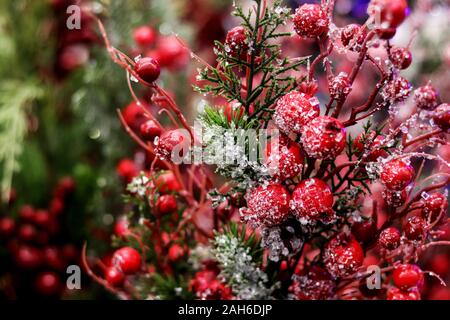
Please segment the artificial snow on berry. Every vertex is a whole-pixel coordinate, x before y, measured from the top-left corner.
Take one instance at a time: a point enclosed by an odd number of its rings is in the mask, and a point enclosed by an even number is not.
[[[361,246],[352,235],[348,235],[344,233],[340,233],[324,245],[323,260],[326,268],[333,277],[343,277],[351,275],[356,272],[362,265],[364,258],[364,252]]]
[[[316,4],[304,4],[297,8],[293,18],[294,28],[297,34],[302,37],[307,38],[314,38],[319,36],[328,31],[329,22],[326,11],[322,9],[320,5]]]
[[[345,97],[350,93],[351,89],[351,87],[349,81],[348,74],[344,72],[340,72],[337,76],[333,77],[329,83],[329,89],[330,97],[337,100],[341,99]]]
[[[434,122],[438,127],[444,131],[449,131],[450,127],[450,105],[447,103],[443,103],[436,108],[433,113],[432,118]]]
[[[161,134],[161,127],[153,120],[151,119],[141,124],[140,129],[141,135],[146,139],[153,139]]]
[[[384,96],[393,103],[400,103],[406,100],[410,95],[412,90],[412,86],[408,80],[401,76],[398,76],[392,81],[388,83],[384,89]]]
[[[438,219],[445,221],[447,214],[448,205],[448,201],[446,196],[440,193],[431,193],[427,198],[422,200],[423,206],[422,211],[422,215],[428,222],[432,223]]]
[[[424,238],[425,234],[425,230],[426,224],[425,220],[422,217],[415,215],[408,217],[407,218],[403,225],[403,230],[406,237],[410,240],[420,240]]]
[[[344,46],[351,50],[358,51],[364,42],[367,33],[366,32],[365,28],[361,26],[358,24],[350,24],[342,28],[341,33],[341,41]]]
[[[416,89],[414,92],[414,101],[417,108],[421,109],[432,110],[436,108],[438,104],[439,95],[435,88],[434,88],[430,85],[426,85]]]
[[[286,143],[281,143],[281,139],[274,138],[269,142],[266,148],[266,164],[269,170],[270,175],[274,178],[283,181],[295,177],[301,171],[304,161],[304,160],[300,146],[296,143],[288,138]],[[274,140],[276,139],[274,144]]]
[[[391,50],[391,60],[393,64],[396,68],[401,69],[401,70],[406,69],[411,65],[412,61],[412,55],[408,48],[400,47],[396,47]]]
[[[415,173],[414,169],[410,163],[403,159],[394,159],[384,164],[381,170],[380,178],[383,184],[390,190],[400,191],[404,189],[413,181]]]
[[[385,249],[391,250],[395,249],[399,246],[401,237],[400,231],[397,228],[393,227],[388,227],[380,232],[380,234],[378,238],[378,242],[379,246]]]
[[[406,190],[405,189],[400,191],[390,190],[386,189],[385,191],[384,189],[382,194],[384,199],[387,204],[395,208],[401,207],[405,202],[408,196],[408,194]]]
[[[246,33],[246,29],[242,26],[237,26],[228,31],[225,42],[226,49],[224,50],[229,50],[229,53],[234,57],[239,57],[245,58],[248,48],[248,39]]]

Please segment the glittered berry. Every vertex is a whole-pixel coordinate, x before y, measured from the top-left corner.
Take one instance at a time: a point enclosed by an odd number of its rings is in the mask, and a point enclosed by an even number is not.
[[[378,239],[378,242],[379,246],[385,249],[391,250],[395,249],[399,246],[401,237],[400,231],[397,228],[393,227],[388,227],[380,232]]]
[[[361,155],[365,154],[367,160],[372,161],[376,161],[380,157],[385,157],[389,154],[381,148],[384,142],[385,137],[382,135],[376,135],[376,132],[372,131],[368,133],[363,132],[358,135],[353,142],[353,146],[357,155]]]
[[[364,252],[361,246],[352,235],[347,235],[344,233],[340,233],[324,245],[323,261],[328,272],[334,277],[345,277],[353,274],[361,267],[364,259]]]
[[[302,127],[315,118],[319,116],[320,112],[319,102],[317,98],[297,91],[292,91],[277,100],[275,111],[273,115],[273,120],[280,130],[286,134],[288,134],[292,132],[297,134],[301,133]]]
[[[187,153],[190,146],[190,139],[188,135],[184,131],[175,129],[164,132],[161,136],[155,139],[155,150],[156,154],[160,159],[173,161],[174,162],[180,162]]]
[[[408,5],[406,0],[371,0],[369,4],[367,12],[374,20],[375,18],[375,23],[379,23],[379,26],[384,29],[391,28],[395,28],[399,26],[404,20],[408,14],[409,10]]]
[[[302,181],[297,185],[292,193],[291,208],[294,214],[297,218],[306,222],[310,221],[314,222],[318,220],[323,221],[327,221],[334,216],[332,207],[334,201],[332,192],[328,185],[323,181],[316,178],[311,178]]]
[[[407,218],[403,225],[403,230],[406,237],[410,240],[422,240],[425,235],[425,229],[426,223],[424,219],[422,217],[414,215],[414,216],[407,217]]]
[[[150,119],[140,125],[140,132],[142,136],[146,139],[153,139],[161,134],[161,129],[159,125],[153,120]]]
[[[414,92],[414,101],[417,107],[417,108],[421,109],[432,110],[436,108],[438,104],[439,95],[435,88],[434,88],[430,85],[426,85],[416,89]]]
[[[376,233],[377,229],[377,227],[375,221],[371,218],[367,219],[363,219],[360,221],[354,222],[352,225],[351,230],[357,241],[362,242],[367,242],[371,240],[372,240]]]
[[[112,259],[113,265],[121,270],[124,274],[131,274],[135,273],[139,271],[141,266],[141,256],[137,250],[131,247],[122,247],[114,252]]]
[[[344,72],[340,72],[337,76],[333,77],[329,83],[329,89],[330,97],[337,100],[344,98],[350,93],[351,89],[351,87],[349,81],[348,74]]]
[[[151,45],[155,40],[156,36],[156,31],[155,33],[154,29],[149,26],[140,26],[133,31],[133,38],[136,44],[137,44],[142,47],[147,47]]]
[[[404,265],[397,266],[394,270],[392,274],[392,279],[395,286],[400,289],[405,291],[411,289],[415,287],[419,288],[423,286],[424,282],[424,276],[422,271],[417,265],[411,264],[402,264]]]
[[[119,162],[119,163],[116,168],[117,174],[126,182],[130,182],[134,177],[138,175],[138,171],[136,166],[132,160],[128,159],[124,159]]]
[[[412,55],[408,48],[400,47],[396,47],[391,50],[391,60],[393,64],[396,68],[401,69],[401,70],[406,69],[411,65],[412,61]]]
[[[450,105],[447,103],[443,103],[436,108],[433,113],[432,118],[434,122],[438,127],[444,131],[449,131],[450,127]]]
[[[112,287],[117,287],[121,286],[124,282],[125,278],[125,274],[120,270],[114,266],[110,266],[112,267],[108,267],[105,271],[105,278],[109,285],[114,286]]]
[[[387,300],[420,300],[421,298],[420,294],[417,288],[414,288],[410,290],[406,291],[404,291],[398,288],[394,287],[388,289],[387,294]]]
[[[138,60],[135,64],[134,69],[140,78],[149,83],[151,83],[157,80],[160,74],[160,67],[158,61],[150,57],[143,57]]]
[[[321,116],[314,119],[302,128],[301,142],[304,150],[310,157],[320,159],[331,159],[337,157],[344,149],[346,142],[346,130],[340,121],[334,118],[326,116]]]
[[[49,271],[45,272],[43,272],[38,275],[35,281],[35,288],[38,293],[42,295],[50,296],[59,294],[62,288],[62,283],[60,278],[57,273]]]
[[[412,86],[408,80],[403,77],[399,76],[394,79],[394,80],[387,84],[385,88],[383,93],[385,98],[389,100],[393,103],[399,103],[405,101],[410,95],[412,90]]]
[[[181,190],[182,188],[181,184],[179,182],[175,176],[172,171],[165,171],[159,175],[158,176],[155,181],[155,186],[160,193],[166,193],[177,192]]]
[[[301,171],[304,161],[301,149],[299,145],[293,141],[288,141],[286,144],[280,143],[280,139],[276,139],[269,142],[266,149],[266,164],[269,170],[270,175],[275,178],[283,181],[294,177]]]
[[[289,292],[293,294],[296,300],[328,300],[332,299],[335,295],[336,283],[333,278],[328,272],[328,271],[321,267],[314,265],[303,274],[294,276],[294,280],[289,288]]]
[[[406,190],[405,189],[400,191],[390,190],[384,190],[382,194],[385,201],[388,205],[393,207],[396,208],[400,207],[405,203],[408,196],[408,194]]]
[[[248,48],[248,38],[246,34],[246,29],[242,26],[237,26],[228,31],[225,42],[225,47],[233,57],[238,57],[245,58]]]
[[[382,182],[387,188],[391,190],[400,191],[404,189],[413,181],[415,173],[414,169],[411,164],[406,161],[402,159],[394,159],[384,164],[381,170],[380,178]]]
[[[162,195],[157,199],[156,204],[156,211],[159,216],[162,216],[173,212],[177,210],[177,201],[174,195]]]
[[[316,4],[304,4],[297,8],[293,18],[294,28],[297,34],[302,37],[307,38],[314,38],[319,36],[326,32],[327,32],[329,23],[326,11],[322,9],[320,5]]]
[[[280,184],[273,184],[265,186],[260,186],[250,190],[246,196],[247,208],[242,208],[241,212],[246,220],[252,220],[263,225],[270,226],[279,224],[285,221],[289,214],[289,207],[290,195],[286,189]]]
[[[341,41],[343,45],[347,47],[351,50],[359,51],[360,48],[364,42],[367,33],[365,28],[361,26],[358,24],[350,24],[342,28],[341,35]]]
[[[433,193],[427,197],[422,200],[423,205],[422,212],[422,217],[431,223],[438,219],[442,221],[446,220],[448,205],[448,201],[446,196],[440,193]]]

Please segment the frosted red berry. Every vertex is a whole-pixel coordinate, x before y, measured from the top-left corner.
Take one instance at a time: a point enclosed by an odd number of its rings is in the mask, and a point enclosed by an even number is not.
[[[404,291],[398,288],[394,287],[391,287],[387,292],[387,300],[419,300],[421,299],[420,292],[415,288],[411,290],[407,291]]]
[[[125,274],[120,270],[114,266],[110,266],[112,267],[108,267],[105,271],[105,278],[109,285],[116,287],[123,285],[125,278]]]
[[[416,89],[414,92],[414,101],[417,108],[421,109],[432,110],[436,108],[438,104],[439,95],[435,88],[434,88],[430,85],[426,85]]]
[[[399,246],[401,237],[400,231],[397,228],[393,227],[388,227],[380,232],[378,239],[378,242],[379,246],[385,249],[391,250],[395,249]]]
[[[340,72],[337,76],[333,77],[329,83],[329,89],[330,97],[337,100],[344,98],[349,94],[351,90],[351,86],[349,80],[348,74],[344,72]]]
[[[319,102],[317,98],[297,91],[292,91],[277,100],[275,111],[273,115],[273,120],[280,130],[286,134],[293,133],[300,134],[302,127],[315,118],[319,116],[320,112]]]
[[[244,58],[247,52],[248,48],[248,38],[246,34],[246,29],[242,26],[237,26],[228,31],[226,37],[225,44],[226,48],[232,56],[236,57],[240,56]]]
[[[301,170],[304,162],[304,158],[300,146],[296,143],[292,141],[289,141],[285,144],[280,143],[278,138],[277,141],[274,145],[272,139],[268,144],[266,150],[266,164],[269,170],[269,174],[273,177],[282,181],[295,177]]]
[[[299,36],[306,38],[314,38],[320,36],[328,31],[329,21],[325,10],[322,9],[320,5],[316,4],[304,4],[297,8],[293,17],[294,29]]]
[[[152,139],[161,134],[161,128],[155,121],[150,119],[140,125],[140,132],[142,136],[146,139]]]
[[[246,196],[247,206],[246,210],[241,210],[245,220],[246,219],[253,220],[264,225],[269,226],[280,224],[286,220],[289,214],[289,208],[290,194],[281,184],[271,184],[266,186],[260,186],[250,190]]]
[[[228,300],[232,298],[232,292],[230,288],[218,280],[218,272],[214,270],[205,269],[207,270],[202,270],[196,273],[194,279],[192,279],[189,286],[192,291],[196,294],[197,298],[204,300]]]
[[[446,103],[443,103],[436,108],[433,113],[432,118],[435,124],[441,129],[447,132],[450,128],[450,105]]]
[[[334,201],[332,192],[328,185],[322,180],[315,178],[311,178],[302,181],[297,185],[292,193],[291,207],[292,211],[296,217],[306,222],[313,221],[322,221],[326,222],[333,217],[333,209],[332,209]]]
[[[347,235],[342,233],[331,239],[324,247],[323,260],[326,268],[333,277],[343,277],[348,276],[356,272],[362,265],[364,258],[364,252],[361,246],[352,235]]]
[[[300,300],[328,300],[332,299],[335,295],[336,283],[331,275],[323,268],[315,265],[310,268],[303,274],[294,276],[294,280],[288,290],[294,295],[295,299]]]
[[[390,190],[384,190],[382,194],[385,201],[388,205],[393,207],[396,208],[400,207],[405,203],[408,196],[408,194],[406,190],[405,189],[400,191]]]
[[[387,188],[391,190],[400,191],[404,189],[413,181],[415,173],[414,169],[411,164],[402,159],[395,159],[383,164],[380,177],[382,182]]]
[[[359,51],[359,50],[364,42],[365,38],[367,34],[366,29],[358,24],[349,24],[342,28],[341,33],[341,41],[343,45],[347,47],[351,50]]]
[[[160,67],[158,61],[150,57],[143,57],[138,60],[135,64],[134,69],[140,78],[149,83],[151,83],[157,80],[160,74]]]
[[[361,155],[366,153],[366,159],[370,161],[376,161],[380,157],[385,157],[389,154],[385,150],[380,147],[384,144],[385,137],[382,135],[376,135],[375,131],[370,131],[372,132],[366,133],[362,132],[357,136],[353,142],[353,147],[355,148],[356,154]]]
[[[157,199],[156,204],[156,211],[157,215],[161,216],[164,215],[171,213],[177,210],[177,201],[175,196],[173,195],[162,195]]]
[[[424,276],[422,271],[417,265],[411,264],[402,264],[404,265],[397,266],[394,270],[392,274],[392,279],[395,286],[402,290],[407,290],[411,289],[415,287],[419,288],[423,286],[424,282]]]
[[[136,28],[133,32],[133,38],[136,44],[137,44],[142,47],[147,47],[153,44],[155,40],[156,36],[156,33],[154,29],[149,26],[141,26]]]
[[[379,26],[384,29],[391,28],[395,28],[399,26],[405,19],[408,14],[409,10],[408,5],[406,0],[372,0],[369,4],[367,12],[374,20],[375,18],[375,23],[379,23]]]
[[[304,150],[310,157],[320,159],[331,159],[336,157],[344,150],[346,143],[346,130],[340,121],[334,118],[326,116],[321,116],[314,119],[302,128],[301,142]]]
[[[389,100],[393,103],[399,103],[404,101],[408,98],[411,93],[412,89],[412,86],[408,80],[403,77],[399,76],[394,79],[394,80],[387,84],[384,90],[384,94],[385,98]]]
[[[400,47],[396,47],[391,50],[391,60],[394,66],[397,68],[402,70],[407,68],[411,65],[412,61],[412,55],[408,48]]]
[[[408,217],[407,218],[403,225],[403,231],[406,237],[410,240],[422,240],[425,235],[425,231],[426,223],[425,221],[422,217],[415,215]]]
[[[431,223],[440,217],[441,220],[445,220],[447,215],[448,205],[448,201],[446,196],[440,193],[431,193],[427,198],[422,200],[423,206],[422,210],[422,214],[423,218],[427,219]]]
[[[141,256],[139,252],[135,249],[131,247],[122,247],[114,252],[112,259],[112,262],[114,266],[120,269],[123,273],[127,274],[131,274],[135,273],[139,271],[141,267]]]
[[[161,159],[175,161],[183,160],[182,159],[187,153],[190,146],[190,139],[184,131],[175,129],[176,130],[169,130],[162,134],[159,138],[155,139],[155,151],[157,156]]]

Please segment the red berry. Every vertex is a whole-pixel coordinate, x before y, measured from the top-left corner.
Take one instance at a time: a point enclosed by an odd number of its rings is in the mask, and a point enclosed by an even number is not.
[[[59,198],[53,198],[50,203],[49,206],[49,212],[53,217],[58,216],[63,212],[64,208],[64,202]]]
[[[113,266],[109,267],[105,270],[105,277],[108,284],[114,287],[118,287],[122,285],[123,284],[125,279],[125,275],[122,271],[117,268]]]
[[[190,284],[190,288],[196,295],[199,299],[204,300],[230,300],[232,297],[232,292],[230,288],[221,282],[217,279],[218,273],[214,270],[205,269],[196,273],[194,279],[192,279]]]
[[[15,228],[15,222],[12,218],[8,217],[1,217],[0,220],[0,238],[4,238],[2,239],[8,238],[14,234]]]
[[[135,273],[139,271],[141,267],[141,256],[137,250],[131,247],[124,247],[115,251],[112,258],[113,265],[120,269],[123,273],[127,274],[131,274]]]
[[[270,141],[266,148],[266,164],[269,170],[271,176],[282,181],[295,177],[301,170],[303,165],[304,161],[300,146],[296,143],[292,141],[288,141],[286,144],[282,144],[280,140],[275,138]]]
[[[379,147],[384,143],[385,136],[381,135],[376,135],[376,132],[372,131],[368,133],[362,132],[357,136],[353,142],[353,146],[357,154],[360,155],[366,153],[367,160],[372,161],[376,161],[380,157],[387,157],[387,152]]]
[[[273,184],[266,186],[260,186],[250,190],[246,196],[247,204],[247,210],[241,210],[245,220],[251,220],[267,226],[277,225],[285,221],[289,214],[289,206],[290,196],[287,190],[281,184]]]
[[[158,176],[155,181],[155,186],[158,190],[161,193],[165,193],[176,192],[181,191],[182,187],[178,181],[172,171],[165,171]]]
[[[140,26],[133,31],[133,36],[135,43],[139,45],[139,46],[146,47],[150,46],[154,41],[156,37],[156,33],[152,27],[148,26]]]
[[[410,240],[422,240],[425,235],[425,227],[426,223],[424,219],[419,216],[412,216],[408,217],[403,225],[403,230],[406,237]]]
[[[314,38],[319,36],[328,31],[329,21],[325,10],[322,9],[320,5],[316,4],[304,4],[297,8],[293,18],[294,28],[297,34],[302,37],[307,38]]]
[[[371,17],[375,19],[375,23],[378,23],[380,27],[384,29],[391,28],[395,28],[399,26],[404,20],[408,14],[409,10],[408,5],[406,0],[372,0],[369,4],[367,12]]]
[[[414,289],[407,291],[403,291],[400,289],[395,287],[391,287],[387,292],[387,300],[419,300],[421,299],[420,294],[418,290],[414,288]]]
[[[59,249],[58,251],[58,247],[50,246],[43,249],[43,255],[45,262],[46,266],[52,269],[59,271],[63,271],[66,266],[66,262],[64,258],[63,258]]]
[[[377,33],[381,39],[388,40],[392,39],[396,34],[396,28],[388,28],[384,29],[376,29]]]
[[[129,227],[129,222],[127,218],[128,217],[123,216],[118,218],[114,226],[114,232],[117,236],[122,238],[127,236],[129,233],[130,232]]]
[[[405,101],[411,93],[412,89],[412,87],[409,81],[403,77],[399,76],[394,79],[394,80],[389,83],[388,83],[384,89],[384,94],[385,98],[389,99],[393,103],[399,103]]]
[[[140,128],[140,132],[142,136],[146,139],[152,139],[161,134],[161,129],[159,125],[153,120],[150,119],[142,124],[141,124]]]
[[[305,274],[299,276],[295,275],[294,280],[289,288],[289,292],[293,294],[297,300],[328,300],[332,299],[335,295],[336,283],[330,274],[326,270],[318,266],[314,265],[308,269]]]
[[[388,190],[384,190],[382,195],[383,195],[385,202],[389,205],[395,208],[401,207],[406,201],[408,194],[406,190],[405,189],[401,191]]]
[[[354,222],[351,228],[352,233],[359,242],[367,242],[371,240],[372,240],[376,233],[377,229],[377,227],[375,221],[371,218],[367,219],[363,219],[362,221]]]
[[[395,67],[402,70],[407,68],[411,65],[412,61],[412,55],[410,51],[406,48],[402,47],[396,47],[391,50],[391,60],[392,62]]]
[[[440,217],[441,221],[445,221],[447,213],[448,205],[448,201],[446,196],[440,193],[433,193],[426,198],[422,200],[424,206],[422,210],[422,216],[426,219],[431,223]]]
[[[448,131],[450,128],[450,105],[446,103],[442,103],[444,104],[439,105],[434,111],[432,118],[435,124],[440,128],[445,131]]]
[[[45,210],[37,210],[35,214],[34,221],[36,225],[43,228],[48,228],[52,221],[49,212]]]
[[[175,196],[173,195],[162,195],[157,199],[156,204],[156,213],[160,216],[162,216],[173,212],[177,210],[177,201]]]
[[[49,296],[51,295],[55,295],[59,294],[62,288],[62,284],[59,275],[54,272],[41,272],[37,277],[35,281],[35,287],[37,291],[40,294]]]
[[[280,130],[287,134],[292,132],[297,134],[301,133],[301,128],[313,119],[319,116],[320,113],[319,102],[317,98],[297,91],[292,91],[277,100],[273,120]]]
[[[346,141],[346,130],[339,120],[326,116],[321,116],[314,119],[302,128],[302,135],[301,140],[303,148],[307,154],[311,157],[319,159],[331,159],[337,157],[342,152],[345,147]]]
[[[248,42],[246,33],[246,29],[242,26],[237,26],[227,32],[225,43],[226,48],[233,57],[240,57],[244,60],[248,49]]]
[[[340,72],[337,76],[333,77],[329,83],[329,89],[330,97],[336,100],[338,100],[344,98],[350,93],[351,89],[351,87],[349,81],[348,74],[344,72]]]
[[[341,34],[341,41],[344,46],[349,46],[349,49],[352,50],[359,51],[360,48],[364,41],[367,34],[365,27],[362,27],[358,24],[349,24],[342,29]]]
[[[404,189],[413,181],[415,173],[414,168],[408,163],[402,159],[394,159],[384,164],[382,168],[380,177],[382,182],[387,188],[391,190],[400,191]]]
[[[296,217],[302,220],[311,221],[323,220],[326,221],[330,219],[333,215],[333,211],[332,207],[334,201],[332,192],[328,185],[322,180],[316,178],[312,178],[301,181],[295,188],[292,194],[291,208]]]
[[[37,232],[36,228],[32,225],[28,224],[21,224],[18,230],[18,236],[20,240],[26,242],[30,242],[36,240],[37,236]]]
[[[395,268],[393,272],[392,277],[395,286],[402,290],[406,290],[411,289],[415,287],[419,288],[423,286],[424,280],[424,276],[422,271],[417,265],[411,264],[404,264]]]
[[[401,236],[400,232],[397,228],[393,227],[389,227],[381,231],[378,239],[378,243],[382,248],[390,250],[396,249],[399,245]]]
[[[185,252],[184,248],[180,245],[175,243],[176,244],[171,245],[168,252],[168,257],[171,262],[175,262],[179,260],[184,256]]]
[[[138,170],[136,166],[132,160],[128,159],[122,159],[117,166],[116,170],[119,176],[126,182],[131,182],[132,179],[138,175]]]
[[[34,222],[35,215],[35,211],[33,207],[29,205],[23,205],[19,210],[19,218],[21,222]]]
[[[134,69],[140,78],[149,83],[151,83],[157,80],[160,74],[160,67],[158,61],[150,57],[143,57],[138,60],[135,64]]]
[[[170,69],[180,69],[184,67],[188,64],[190,57],[189,52],[179,41],[176,36],[169,36],[167,37],[163,37],[158,40],[157,49],[155,56],[161,67],[166,67]]]
[[[21,268],[31,270],[29,269],[34,269],[38,268],[41,264],[42,260],[42,256],[40,251],[37,249],[33,247],[23,245],[23,246],[18,247],[16,252],[15,253],[15,264]]]
[[[352,235],[347,235],[342,233],[331,239],[324,247],[323,258],[325,266],[330,274],[334,277],[343,277],[351,275],[357,271],[362,265],[364,258],[364,252],[362,248]]]
[[[438,104],[439,95],[437,91],[430,85],[426,85],[416,89],[414,92],[414,101],[417,107],[417,108],[422,109],[432,110],[436,108]]]
[[[155,150],[156,154],[160,159],[169,160],[173,162],[181,162],[182,160],[187,154],[191,143],[190,138],[184,131],[175,129],[176,130],[169,130],[162,134],[159,138],[155,139]]]
[[[122,110],[122,115],[125,121],[129,126],[133,128],[138,129],[140,124],[142,124],[145,120],[142,108],[135,102],[133,101],[125,107],[123,111]]]

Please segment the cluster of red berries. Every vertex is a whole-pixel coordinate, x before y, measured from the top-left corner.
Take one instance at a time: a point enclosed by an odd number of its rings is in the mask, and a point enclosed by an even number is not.
[[[396,266],[392,274],[392,279],[394,286],[388,289],[387,294],[387,300],[420,300],[420,290],[423,286],[424,282],[424,276],[422,271],[417,265],[409,264],[405,264]]]
[[[193,278],[190,283],[190,290],[195,293],[197,298],[201,300],[231,300],[233,297],[231,288],[230,288],[218,279],[218,277],[220,270],[214,262],[205,261],[203,270],[197,272]]]

